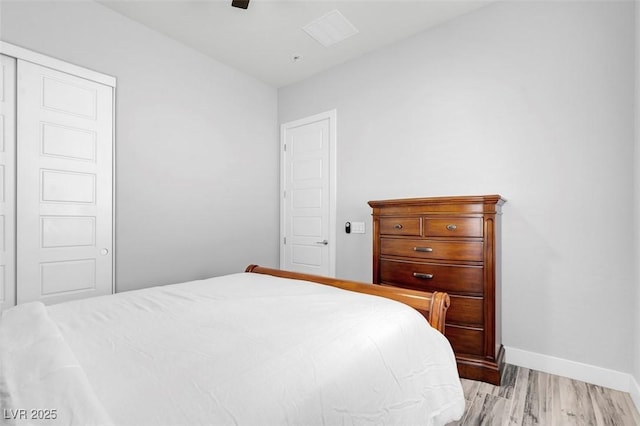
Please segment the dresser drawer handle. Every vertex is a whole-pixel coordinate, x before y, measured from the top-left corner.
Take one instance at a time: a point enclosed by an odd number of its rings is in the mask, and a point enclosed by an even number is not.
[[[433,249],[430,247],[415,247],[412,249],[416,252],[433,252]]]
[[[449,224],[446,226],[447,230],[452,231],[456,230],[457,226],[454,224]]]
[[[415,278],[426,279],[433,279],[433,274],[429,274],[421,273],[414,272],[413,275]]]
[[[394,227],[396,229],[401,229],[403,228],[402,224],[395,224]]]

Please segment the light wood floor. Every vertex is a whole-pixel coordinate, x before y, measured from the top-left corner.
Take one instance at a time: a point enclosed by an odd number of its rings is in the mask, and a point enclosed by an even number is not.
[[[640,426],[640,416],[629,394],[558,376],[507,364],[504,371],[502,385],[498,387],[486,383],[462,379],[466,402],[466,409],[462,419],[449,425],[465,426],[474,425],[501,426],[531,425],[568,426],[604,425],[609,426]]]

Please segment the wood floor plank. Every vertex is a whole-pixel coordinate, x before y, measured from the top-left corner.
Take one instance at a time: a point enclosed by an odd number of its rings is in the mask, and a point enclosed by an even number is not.
[[[631,416],[634,422],[633,424],[637,426],[640,426],[640,412],[633,401],[631,395],[627,394],[625,394],[625,398],[629,407],[629,411],[631,412]]]
[[[570,426],[596,426],[596,421],[592,403],[588,393],[586,383],[559,376],[553,376],[553,422],[555,424]]]
[[[591,385],[593,389],[599,389],[597,390],[604,393],[613,401],[613,409],[617,412],[617,416],[621,422],[620,424],[629,425],[633,425],[640,426],[640,415],[631,398],[630,394],[623,392]]]
[[[626,401],[621,397],[617,397],[612,390],[590,384],[586,384],[593,404],[597,425],[612,426],[631,424],[633,420],[630,413],[625,413],[628,409]]]
[[[481,382],[479,381],[470,380],[466,379],[461,380],[465,398],[465,400],[472,404],[479,390]]]
[[[487,394],[481,415],[483,421],[483,425],[491,426],[496,425],[503,425],[508,419],[508,407],[510,402],[508,399],[501,397]]]
[[[464,415],[458,422],[451,423],[447,426],[475,426],[479,425],[496,426],[569,426],[573,425],[586,426],[590,425],[601,426],[640,426],[640,416],[629,394],[562,377],[511,365],[505,365],[502,384],[500,387],[461,378],[466,400],[466,407]]]
[[[474,401],[474,414],[465,419],[463,426],[490,426],[503,425],[507,417],[507,411],[506,409],[509,402],[507,399],[498,396],[487,394],[484,395],[480,394],[476,401]]]
[[[484,403],[485,394],[476,393],[474,399],[469,403],[467,403],[465,414],[462,419],[461,425],[463,426],[478,425],[480,420],[480,415],[482,411],[482,407]]]
[[[504,368],[501,383],[499,390],[498,396],[509,399],[512,397],[514,390],[516,382],[518,371],[518,367],[510,364],[506,364]]]
[[[528,377],[530,373],[530,370],[526,368],[520,367],[517,372],[515,382],[515,386],[509,410],[508,420],[503,424],[511,426],[518,426],[522,424],[527,389]]]
[[[522,425],[544,425],[549,424],[553,421],[552,417],[553,397],[553,389],[550,375],[539,371],[531,370],[528,378],[526,395],[522,420]]]

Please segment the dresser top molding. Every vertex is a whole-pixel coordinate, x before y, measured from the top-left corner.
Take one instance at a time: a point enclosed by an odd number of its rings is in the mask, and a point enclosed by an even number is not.
[[[432,206],[439,205],[443,207],[446,205],[456,205],[473,204],[492,205],[496,207],[498,211],[507,200],[497,194],[491,195],[457,196],[435,197],[407,198],[403,199],[397,199],[370,201],[367,203],[373,208],[388,207],[392,207],[396,206],[401,207],[417,206],[432,205]]]

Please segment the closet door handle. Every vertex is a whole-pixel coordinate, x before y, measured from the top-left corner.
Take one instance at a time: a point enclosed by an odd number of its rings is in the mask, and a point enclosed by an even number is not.
[[[414,277],[422,279],[433,279],[433,274],[424,273],[420,273],[414,272],[413,275]]]
[[[328,245],[328,241],[326,240],[322,240],[324,241],[319,241],[315,243],[317,244]]]

